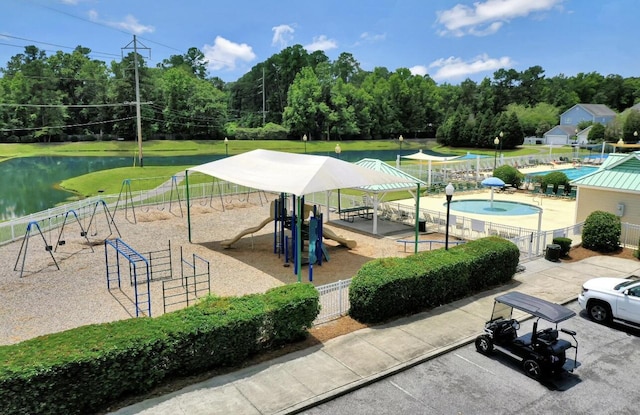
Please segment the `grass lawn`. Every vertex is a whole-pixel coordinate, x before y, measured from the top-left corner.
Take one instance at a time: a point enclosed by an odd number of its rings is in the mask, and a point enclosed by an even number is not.
[[[92,173],[66,180],[60,183],[61,187],[86,197],[97,195],[100,189],[105,194],[119,194],[125,179],[149,179],[132,181],[132,190],[147,190],[157,186],[178,172],[182,171],[191,166],[150,166],[145,168],[135,167],[119,168]],[[163,141],[143,141],[143,154],[168,157],[178,155],[213,154],[238,154],[258,148],[281,151],[302,153],[305,149],[304,142],[289,140],[265,141],[242,141],[230,140],[226,148],[223,140],[211,141],[186,140],[182,141]],[[81,156],[102,156],[127,154],[137,158],[138,144],[134,141],[102,141],[102,142],[15,144],[0,144],[0,162],[9,158],[48,155]],[[398,140],[383,140],[341,141],[308,141],[305,148],[309,152],[333,152],[338,143],[343,151],[374,150],[388,150],[399,149]],[[403,150],[414,150],[427,149],[442,153],[463,155],[468,152],[493,156],[495,149],[481,149],[451,148],[438,145],[435,141],[404,139]],[[523,146],[514,150],[502,151],[507,156],[538,154],[549,151],[539,146]],[[190,177],[190,183],[200,183],[212,180],[195,174]],[[566,152],[566,149],[557,148],[551,151]]]

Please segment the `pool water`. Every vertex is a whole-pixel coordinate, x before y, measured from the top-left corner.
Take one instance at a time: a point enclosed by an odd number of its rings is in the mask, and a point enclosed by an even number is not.
[[[486,199],[469,199],[467,200],[455,200],[450,202],[450,209],[453,210],[466,213],[491,215],[512,216],[538,214],[541,210],[539,207],[523,203],[498,200],[491,201]]]
[[[562,172],[567,176],[570,181],[577,179],[594,172],[598,169],[598,167],[588,166],[582,166],[578,168],[556,169],[544,171],[528,174],[528,176],[543,176],[549,173],[556,172]]]

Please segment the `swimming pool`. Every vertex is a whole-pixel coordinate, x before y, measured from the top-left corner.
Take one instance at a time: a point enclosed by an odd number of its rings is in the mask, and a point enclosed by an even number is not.
[[[452,210],[467,213],[493,215],[508,216],[512,216],[538,214],[541,210],[539,207],[523,203],[517,202],[498,200],[493,201],[485,199],[468,199],[466,200],[455,200],[450,202],[450,209]],[[446,208],[446,203],[444,205]]]
[[[599,169],[598,167],[588,166],[582,166],[578,168],[556,169],[544,171],[533,173],[528,174],[527,176],[543,176],[549,173],[556,172],[561,172],[568,176],[569,181],[577,179],[594,172]]]

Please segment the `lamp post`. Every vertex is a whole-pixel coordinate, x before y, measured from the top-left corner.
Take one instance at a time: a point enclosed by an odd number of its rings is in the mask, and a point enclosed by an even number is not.
[[[501,157],[501,162],[502,164],[503,156],[502,150],[503,144],[503,140],[504,142],[503,136],[504,138],[504,133],[501,131],[499,134],[499,150]]]
[[[336,144],[335,148],[335,152],[338,158],[339,159],[340,159],[341,149],[340,145],[338,144],[340,143]]]
[[[225,153],[227,157],[228,155],[228,141],[229,141],[227,137],[225,137],[224,139],[225,149]]]
[[[402,150],[402,144],[404,139],[402,135],[400,135],[398,139],[399,143],[399,149],[400,151],[399,150],[400,154]],[[398,160],[399,164],[400,162],[400,157]]]
[[[445,250],[448,250],[449,226],[450,210],[450,204],[454,191],[454,187],[451,182],[445,187],[445,191],[447,203],[446,221],[445,238]]]
[[[304,151],[306,155],[307,152],[306,144],[307,140],[307,136],[305,133],[302,138],[302,139],[304,143]]]
[[[638,131],[636,131],[638,130],[634,131],[633,136],[634,134],[634,139],[637,143],[638,134]]]
[[[500,144],[500,139],[496,136],[494,140],[495,149],[494,158],[494,170],[496,169],[498,145]]]

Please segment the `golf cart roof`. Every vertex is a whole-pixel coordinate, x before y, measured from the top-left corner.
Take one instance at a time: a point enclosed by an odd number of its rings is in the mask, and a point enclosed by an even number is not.
[[[558,323],[568,319],[576,315],[575,312],[561,305],[550,302],[542,299],[518,292],[509,292],[495,298],[495,301],[525,312],[532,315],[554,323]]]

